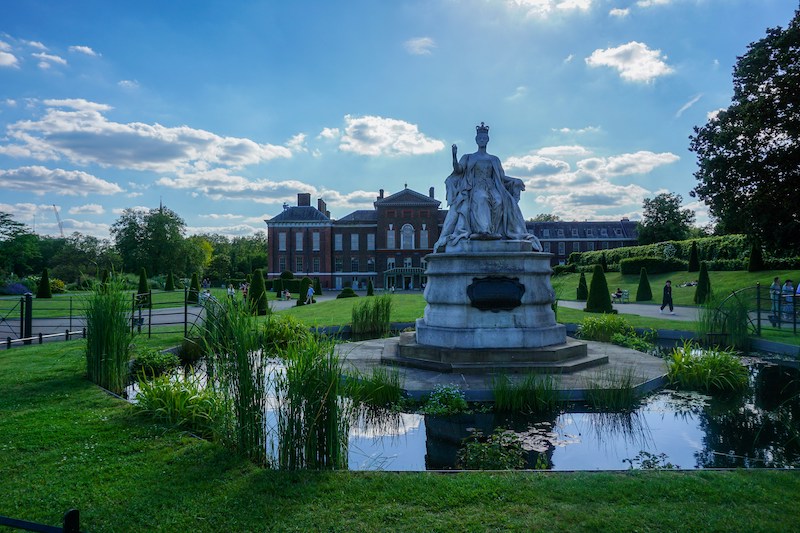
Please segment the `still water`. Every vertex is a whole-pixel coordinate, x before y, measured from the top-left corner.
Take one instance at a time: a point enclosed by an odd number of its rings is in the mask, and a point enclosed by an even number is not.
[[[644,399],[636,410],[625,413],[601,413],[577,405],[549,418],[499,415],[492,413],[469,414],[445,417],[398,413],[377,417],[364,417],[350,432],[349,465],[352,470],[423,470],[455,468],[458,450],[473,428],[487,435],[498,427],[513,430],[522,439],[531,468],[542,455],[551,470],[601,470],[627,469],[640,452],[646,452],[683,469],[730,467],[763,468],[800,467],[800,374],[797,362],[754,358],[746,358],[750,372],[750,387],[746,392],[722,398],[695,393],[664,390]]]

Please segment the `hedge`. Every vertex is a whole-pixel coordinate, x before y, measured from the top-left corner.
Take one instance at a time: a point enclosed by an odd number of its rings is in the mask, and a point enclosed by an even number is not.
[[[684,271],[687,269],[688,261],[677,259],[666,259],[654,257],[633,257],[620,260],[620,272],[623,274],[639,274],[644,267],[649,274],[663,273],[677,271]]]

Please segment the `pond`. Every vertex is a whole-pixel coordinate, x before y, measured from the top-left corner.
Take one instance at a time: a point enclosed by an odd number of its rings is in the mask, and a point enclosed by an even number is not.
[[[638,409],[625,413],[601,413],[576,404],[549,418],[479,413],[442,417],[403,413],[387,414],[382,417],[365,417],[350,430],[349,467],[354,470],[423,471],[455,468],[458,450],[473,429],[487,436],[498,426],[512,431],[520,437],[527,454],[528,467],[545,464],[552,470],[615,470],[646,466],[664,466],[669,463],[682,469],[742,467],[747,468],[791,468],[800,466],[800,375],[797,362],[763,358],[744,358],[750,372],[750,387],[743,393],[721,398],[695,393],[664,390],[643,399]]]

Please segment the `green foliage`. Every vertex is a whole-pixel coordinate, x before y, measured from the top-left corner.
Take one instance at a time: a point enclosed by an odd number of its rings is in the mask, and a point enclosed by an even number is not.
[[[586,281],[585,274],[581,271],[576,293],[576,299],[579,301],[586,301],[588,297],[588,289]]]
[[[638,398],[635,391],[635,384],[636,380],[633,368],[626,368],[618,371],[610,370],[597,373],[587,379],[586,384],[586,403],[596,409],[616,411],[630,410],[636,406]]]
[[[626,319],[616,314],[601,314],[603,315],[587,317],[582,321],[578,329],[578,336],[583,339],[604,342],[611,342],[613,335],[618,334],[625,336],[630,336],[635,334],[634,328],[628,323]]]
[[[136,300],[137,305],[143,307],[150,307],[151,303],[150,288],[147,277],[146,269],[142,267],[140,272],[137,291]]]
[[[672,193],[662,193],[657,195],[652,199],[644,198],[642,219],[638,228],[638,241],[644,244],[657,243],[672,240],[682,240],[688,237],[695,218],[694,210],[680,208],[683,200],[681,195]]]
[[[605,252],[601,252],[600,259],[598,263],[601,267],[603,269],[603,273],[608,271],[608,264]]]
[[[174,279],[173,272],[170,270],[167,276],[165,286],[165,291],[174,291],[175,289],[175,283]]]
[[[540,375],[528,374],[524,378],[513,381],[504,375],[499,375],[494,378],[492,386],[494,401],[494,409],[499,412],[532,413],[550,414],[558,410],[560,401],[559,382],[557,378],[549,374]]]
[[[656,333],[654,330],[650,330],[650,332],[642,336],[636,334],[614,333],[611,336],[610,342],[616,345],[622,346],[642,352],[648,352],[654,349],[655,345]]]
[[[699,261],[699,257],[697,243],[696,241],[692,241],[691,249],[687,268],[688,272],[695,272],[699,271],[700,266]]]
[[[118,279],[112,279],[105,286],[97,284],[85,301],[85,316],[87,331],[85,350],[88,379],[118,395],[122,393],[128,381],[128,367],[131,336],[130,325],[130,306],[128,297]]]
[[[366,295],[369,296],[373,296],[374,294],[374,288],[373,283],[371,277],[368,281],[367,287],[367,291]]]
[[[402,375],[397,368],[391,368],[381,365],[373,366],[368,374],[358,373],[349,375],[345,392],[350,397],[358,403],[365,404],[376,407],[387,407],[398,404],[403,397],[403,384]]]
[[[261,269],[257,269],[253,276],[253,280],[249,289],[247,303],[250,307],[253,314],[260,316],[266,315],[268,311],[267,297],[263,273]]]
[[[649,281],[647,269],[645,267],[641,267],[640,272],[640,277],[635,299],[636,302],[645,301],[651,301],[653,297],[651,286]]]
[[[171,373],[181,363],[179,357],[175,354],[169,351],[163,351],[156,349],[137,349],[132,361],[131,368],[131,376],[142,376],[149,378]]]
[[[297,299],[296,305],[301,306],[305,304],[307,297],[308,290],[312,285],[313,283],[311,279],[307,277],[303,277],[301,281],[298,293],[299,295]],[[312,301],[313,303],[313,296]]]
[[[453,415],[467,411],[468,406],[463,393],[457,385],[447,385],[437,384],[420,411],[420,412],[428,415],[443,416]]]
[[[358,297],[358,296],[352,288],[348,286],[343,288],[336,298],[338,299],[345,298],[351,298]]]
[[[526,465],[526,454],[519,436],[512,431],[497,427],[490,436],[486,437],[478,430],[473,430],[472,434],[463,441],[462,448],[458,451],[457,464],[458,468],[469,470],[505,470],[524,469]]]
[[[279,278],[278,279],[274,279],[272,282],[272,286],[274,293],[275,291],[276,296],[280,297],[282,294],[284,289],[283,280]]]
[[[263,325],[261,335],[263,339],[262,344],[267,355],[271,357],[277,357],[282,356],[292,343],[305,343],[312,335],[308,327],[294,316],[282,314],[271,314]]]
[[[322,289],[321,284],[319,278],[315,278],[314,281],[314,290],[316,295],[321,296],[322,294]]]
[[[177,352],[178,357],[181,365],[188,366],[197,364],[205,355],[205,348],[202,338],[196,337],[186,338],[182,340]]]
[[[283,280],[290,280],[295,278],[294,273],[288,270],[283,270],[285,271],[282,271],[279,277]]]
[[[187,299],[188,303],[199,303],[200,286],[197,273],[195,271],[192,275],[188,292]]]
[[[721,297],[710,296],[700,308],[698,319],[698,332],[702,338],[706,339],[706,343],[710,345],[722,345],[729,346],[746,351],[749,345],[750,323],[749,311],[746,300],[740,299],[737,295],[733,294],[725,298]]]
[[[676,258],[667,259],[652,257],[630,257],[621,260],[619,264],[620,273],[625,274],[636,274],[644,267],[648,272],[654,274],[684,270],[687,268],[687,262]]]
[[[351,316],[351,325],[352,335],[354,340],[361,340],[377,338],[381,338],[387,336],[390,330],[390,322],[392,307],[392,294],[384,294],[377,297],[364,300],[353,306]]]
[[[694,297],[694,303],[699,304],[703,304],[708,300],[712,293],[710,280],[707,267],[704,261],[701,264],[698,281]]]
[[[622,459],[624,464],[626,462],[630,464],[630,469],[653,470],[676,470],[680,469],[680,465],[675,465],[667,461],[668,457],[665,453],[655,454],[642,450],[633,458]]]
[[[595,265],[589,291],[585,312],[604,313],[612,313],[616,312],[612,307],[609,289],[603,269],[600,265]]]
[[[196,376],[183,379],[177,379],[168,375],[163,375],[150,379],[140,380],[136,406],[142,413],[205,438],[213,438],[218,433],[220,420],[224,420],[225,402],[213,389],[204,386]]]
[[[39,281],[38,287],[36,293],[36,298],[46,299],[48,298],[52,298],[52,294],[48,270],[49,269],[45,268]]]
[[[761,247],[759,243],[753,242],[751,249],[747,268],[748,272],[757,272],[761,271],[765,269],[764,260]]]
[[[697,347],[690,341],[686,341],[682,346],[674,348],[669,356],[667,377],[671,385],[681,389],[694,390],[707,393],[730,392],[744,389],[748,382],[748,373],[734,353],[716,348],[708,348],[704,349]]]

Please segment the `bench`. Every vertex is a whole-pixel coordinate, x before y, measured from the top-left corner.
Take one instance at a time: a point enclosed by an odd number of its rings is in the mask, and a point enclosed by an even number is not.
[[[621,296],[618,296],[616,292],[611,294],[612,303],[629,303],[629,291],[627,290],[622,290],[622,292]]]

